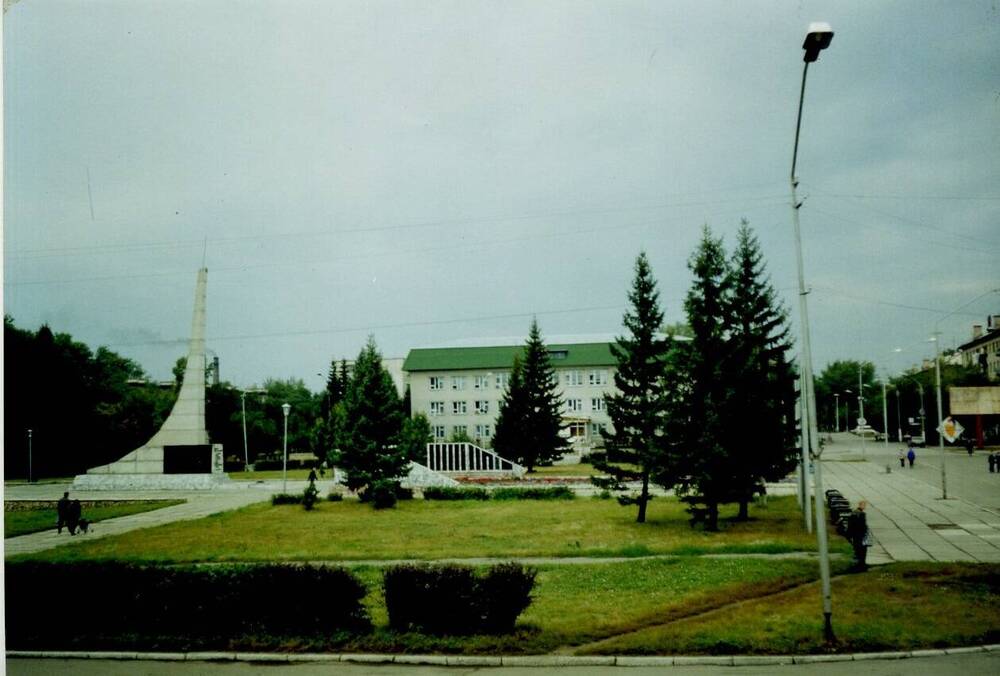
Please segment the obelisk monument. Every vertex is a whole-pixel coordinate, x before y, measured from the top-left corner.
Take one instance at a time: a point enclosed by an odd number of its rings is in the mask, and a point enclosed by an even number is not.
[[[172,410],[158,431],[144,444],[113,463],[92,468],[75,478],[72,488],[82,490],[179,489],[212,489],[229,482],[223,470],[221,445],[211,446],[206,426],[205,405],[205,375],[206,365],[205,340],[207,269],[203,268],[198,271],[190,342],[182,384]]]

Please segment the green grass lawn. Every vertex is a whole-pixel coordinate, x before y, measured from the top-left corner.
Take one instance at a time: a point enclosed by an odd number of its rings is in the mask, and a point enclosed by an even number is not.
[[[44,551],[30,557],[51,560],[118,559],[141,562],[254,561],[393,559],[433,559],[459,557],[590,556],[636,556],[648,554],[767,553],[815,550],[815,538],[803,530],[794,497],[771,499],[767,508],[752,507],[750,522],[732,522],[737,507],[725,508],[718,534],[689,528],[684,507],[671,497],[652,501],[645,524],[635,523],[636,508],[624,508],[615,501],[582,497],[571,501],[443,502],[417,500],[401,501],[395,509],[377,510],[353,500],[319,503],[311,513],[296,505],[276,506],[259,504],[197,520],[179,522]],[[839,538],[831,539],[833,551],[849,552],[848,544]]]
[[[862,575],[848,575],[832,581],[833,623],[839,651],[902,650],[998,642],[1000,638],[1000,566],[991,564],[904,563],[875,568]],[[793,591],[714,612],[653,627],[590,646],[582,652],[608,654],[666,654],[703,653],[733,654],[822,652],[828,649],[822,642],[822,623],[818,584],[812,584]]]
[[[43,508],[41,509],[30,509],[4,512],[4,537],[8,538],[55,528],[57,521],[57,513],[55,508]],[[183,503],[183,500],[151,500],[147,501],[123,501],[117,504],[101,505],[85,508],[82,515],[92,522],[98,522],[103,520],[145,512]]]

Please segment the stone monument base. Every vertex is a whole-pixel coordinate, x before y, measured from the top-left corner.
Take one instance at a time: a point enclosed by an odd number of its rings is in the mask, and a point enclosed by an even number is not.
[[[227,474],[219,473],[185,474],[124,474],[97,473],[76,475],[70,490],[79,491],[184,490],[214,490],[234,487]]]

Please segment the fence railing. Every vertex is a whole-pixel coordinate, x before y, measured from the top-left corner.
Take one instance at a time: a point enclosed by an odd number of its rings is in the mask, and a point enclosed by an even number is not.
[[[484,474],[505,474],[521,476],[526,472],[526,468],[502,457],[492,451],[480,447],[468,442],[433,442],[427,444],[427,467],[435,471],[447,474]]]

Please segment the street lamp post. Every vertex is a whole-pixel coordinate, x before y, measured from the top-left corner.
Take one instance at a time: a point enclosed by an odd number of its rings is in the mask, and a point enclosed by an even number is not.
[[[882,385],[883,400],[882,402],[883,414],[884,447],[888,450],[888,428],[886,383],[883,378]]]
[[[283,493],[287,493],[287,459],[288,455],[287,448],[288,426],[288,418],[291,408],[291,404],[285,403],[281,406],[284,418],[284,431],[283,454]]]
[[[801,126],[804,95],[809,64],[817,60],[820,51],[829,46],[834,35],[828,23],[811,23],[803,44],[804,62],[790,176],[792,215],[796,253],[801,330],[800,375],[803,386],[799,390],[804,399],[804,415],[802,423],[802,467],[804,475],[808,472],[809,460],[815,459],[814,489],[816,530],[820,560],[824,621],[824,633],[827,640],[833,640],[830,577],[822,472],[821,452],[818,446],[818,433],[809,326],[808,322],[807,293],[804,276],[799,218],[800,203],[796,194],[798,182],[795,171]]]
[[[862,377],[863,369],[863,365],[859,363],[859,388],[858,399],[859,407],[858,428],[861,439],[862,459],[866,459],[865,429],[868,425],[864,415],[863,401],[864,385]]]
[[[834,393],[835,401],[835,426],[836,432],[840,433],[839,416],[839,399],[840,393]]]
[[[246,415],[245,400],[247,392],[245,390],[241,392],[242,427],[244,444],[245,463],[244,466],[244,472],[248,471],[248,467],[249,463],[248,458],[248,442],[246,422]]]
[[[33,432],[32,428],[27,430],[28,436],[28,483],[32,483],[33,474],[32,447],[32,442]]]
[[[901,443],[903,437],[901,425],[900,402],[900,398],[901,392],[898,385],[894,386],[896,403],[897,415],[897,441]]]

